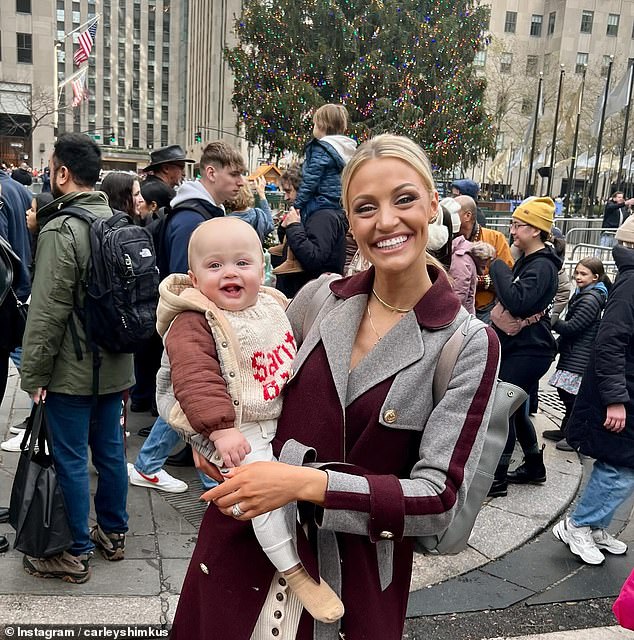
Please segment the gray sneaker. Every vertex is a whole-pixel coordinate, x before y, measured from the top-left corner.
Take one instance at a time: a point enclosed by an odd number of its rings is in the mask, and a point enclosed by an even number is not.
[[[105,533],[99,525],[95,525],[90,531],[90,538],[95,544],[106,560],[113,561],[121,560],[124,558],[125,544],[125,533]]]
[[[49,558],[36,558],[25,555],[23,558],[23,568],[29,574],[37,577],[46,578],[57,578],[66,582],[80,584],[88,581],[91,574],[88,555],[74,556],[65,551]]]

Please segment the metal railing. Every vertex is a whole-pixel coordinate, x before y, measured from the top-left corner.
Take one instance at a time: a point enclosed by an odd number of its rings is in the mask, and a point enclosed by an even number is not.
[[[567,251],[567,256],[564,262],[564,267],[572,280],[575,267],[581,259],[588,257],[598,257],[603,263],[606,273],[613,282],[618,272],[615,262],[612,257],[612,247],[603,246],[596,244],[578,243]]]

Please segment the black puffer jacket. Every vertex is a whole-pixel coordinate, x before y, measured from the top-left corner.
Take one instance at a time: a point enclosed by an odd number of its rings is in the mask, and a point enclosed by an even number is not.
[[[574,294],[569,302],[565,320],[558,320],[553,326],[553,330],[560,334],[559,349],[559,359],[557,365],[557,369],[579,374],[583,374],[591,355],[601,318],[601,314],[607,299],[607,289],[600,283],[590,289],[586,288]]]
[[[558,273],[562,263],[560,259],[550,247],[546,247],[527,256],[520,257],[515,263],[512,270],[502,260],[497,259],[491,264],[490,273],[498,299],[512,315],[521,318],[526,318],[546,310],[540,321],[525,327],[516,335],[510,336],[495,327],[502,347],[502,359],[511,355],[550,355],[554,357],[556,345],[551,332],[549,308],[552,303],[558,288]]]
[[[348,226],[343,210],[321,209],[309,216],[305,223],[294,223],[285,228],[287,244],[305,271],[277,276],[276,288],[292,299],[304,284],[324,273],[334,273],[343,274],[346,251],[346,234]]]
[[[593,351],[582,381],[568,426],[568,442],[583,454],[614,465],[634,468],[634,254],[634,250],[618,245],[613,248],[613,255],[618,268],[619,274],[610,292]],[[626,427],[621,433],[610,432],[604,426],[607,405],[623,403],[626,409]]]

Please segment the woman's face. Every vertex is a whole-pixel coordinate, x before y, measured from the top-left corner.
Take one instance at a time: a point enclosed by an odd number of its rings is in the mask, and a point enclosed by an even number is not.
[[[37,229],[37,222],[36,218],[37,208],[37,202],[34,197],[31,202],[31,206],[26,212],[26,222],[28,230],[32,233],[36,233]]]
[[[425,251],[428,239],[428,223],[436,214],[438,207],[438,195],[436,191],[430,194],[420,175],[407,162],[394,158],[375,158],[364,163],[355,173],[349,183],[347,195],[348,215],[352,232],[362,254],[380,271],[400,272],[414,266],[425,266]]]
[[[156,202],[152,201],[146,201],[142,196],[138,208],[138,214],[142,219],[151,218],[153,214],[157,207]]]
[[[134,210],[136,215],[141,215],[140,210],[141,205],[145,202],[141,194],[140,188],[140,184],[138,180],[135,180],[132,185],[132,197],[134,205]]]

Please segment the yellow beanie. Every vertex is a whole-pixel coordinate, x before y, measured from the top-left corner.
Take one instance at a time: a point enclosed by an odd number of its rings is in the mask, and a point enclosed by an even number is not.
[[[520,203],[512,213],[512,217],[546,232],[550,232],[552,228],[554,219],[555,207],[554,201],[548,197],[529,197]]]

